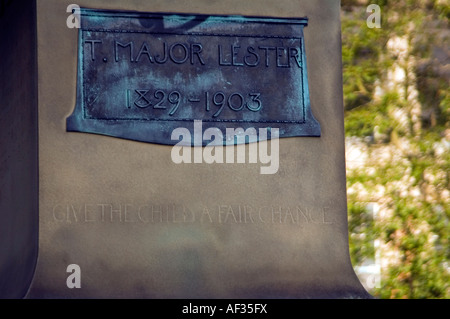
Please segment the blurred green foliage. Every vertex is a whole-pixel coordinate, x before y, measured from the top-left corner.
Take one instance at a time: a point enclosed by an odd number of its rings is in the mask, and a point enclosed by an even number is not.
[[[449,201],[450,177],[450,79],[449,71],[450,45],[449,27],[450,7],[449,1],[437,0],[375,0],[371,1],[355,0],[342,0],[342,52],[345,117],[345,132],[347,137],[358,137],[364,143],[372,171],[368,172],[360,169],[347,172],[347,186],[363,185],[367,195],[349,194],[348,199],[349,214],[350,252],[354,266],[361,265],[366,259],[374,259],[375,252],[374,241],[378,240],[392,255],[388,268],[382,268],[381,286],[370,291],[377,298],[450,298],[450,250],[449,246],[450,230],[450,205]],[[388,41],[397,37],[408,40],[408,65],[389,49]],[[366,24],[368,5],[374,3],[381,7],[381,28],[369,28]],[[402,67],[406,75],[401,88],[390,87],[388,73],[394,66]],[[374,218],[367,210],[368,202],[378,202],[384,214]],[[388,149],[393,155],[390,160],[377,162],[375,154],[380,153]],[[411,97],[412,88],[417,90],[417,98]],[[414,100],[418,103],[419,115],[414,108]],[[402,121],[399,113],[407,119]]]

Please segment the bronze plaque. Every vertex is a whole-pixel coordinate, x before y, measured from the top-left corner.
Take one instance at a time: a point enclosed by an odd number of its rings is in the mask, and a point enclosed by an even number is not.
[[[202,134],[209,128],[220,130],[222,140],[214,142],[226,145],[267,139],[272,136],[258,136],[258,129],[278,129],[278,137],[305,136],[320,136],[320,125],[313,117],[310,106],[303,27],[307,25],[307,18],[278,18],[234,16],[167,14],[81,9],[80,14],[81,26],[79,30],[77,100],[74,112],[67,120],[67,130],[100,134],[146,142],[174,145],[180,141],[171,135],[175,128],[185,128],[193,133],[199,126]],[[241,128],[248,135],[247,139],[227,139],[226,128]],[[202,139],[202,145],[208,145],[214,141]],[[192,138],[192,145],[200,144]]]

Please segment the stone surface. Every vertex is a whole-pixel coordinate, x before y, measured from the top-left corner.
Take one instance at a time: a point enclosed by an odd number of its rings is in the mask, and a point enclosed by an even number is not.
[[[369,297],[355,275],[350,261],[348,243],[340,39],[339,1],[326,0],[288,1],[257,0],[253,1],[78,1],[78,5],[93,8],[165,12],[292,17],[308,16],[309,22],[304,31],[312,112],[322,128],[321,137],[300,137],[279,139],[279,170],[274,174],[260,174],[261,163],[209,164],[204,163],[176,164],[171,160],[172,147],[125,140],[93,134],[66,132],[66,118],[73,112],[76,101],[77,30],[66,27],[68,1],[45,0],[37,3],[39,142],[39,256],[35,273],[27,298],[352,298]],[[81,289],[68,289],[66,267],[75,263],[81,268]]]

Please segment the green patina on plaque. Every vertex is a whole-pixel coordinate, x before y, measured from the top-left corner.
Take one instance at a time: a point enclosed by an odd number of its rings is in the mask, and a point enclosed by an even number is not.
[[[201,130],[216,129],[223,132],[224,139],[215,143],[228,144],[225,133],[227,128],[241,128],[248,138],[232,140],[235,144],[255,141],[271,137],[251,136],[260,129],[279,129],[279,138],[297,136],[320,136],[320,125],[312,115],[309,96],[303,27],[307,25],[307,18],[280,18],[146,13],[126,11],[111,11],[81,8],[78,52],[77,102],[74,112],[67,120],[67,131],[87,132],[146,142],[173,145],[179,142],[172,139],[172,131],[177,128],[185,128],[194,134],[194,123],[202,122]],[[202,140],[202,145],[208,145],[212,142]],[[192,146],[197,143],[192,139]]]

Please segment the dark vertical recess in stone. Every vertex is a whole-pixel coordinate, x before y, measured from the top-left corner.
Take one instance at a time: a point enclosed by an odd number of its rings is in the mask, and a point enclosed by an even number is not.
[[[0,298],[22,298],[26,295],[33,277],[38,255],[38,124],[37,55],[36,4],[33,0],[14,1],[10,0],[2,0],[0,4],[0,147]]]

